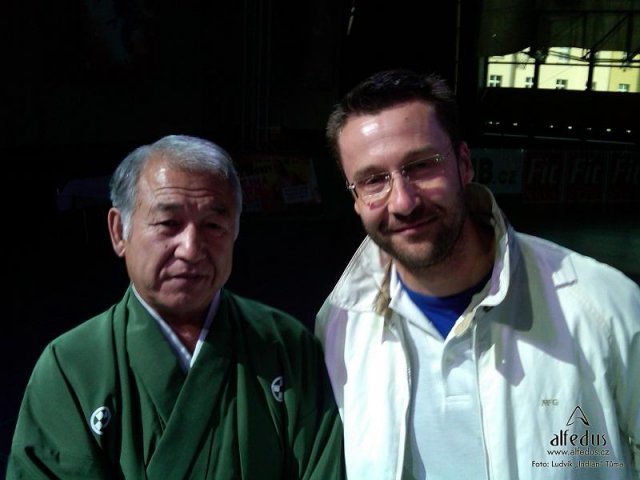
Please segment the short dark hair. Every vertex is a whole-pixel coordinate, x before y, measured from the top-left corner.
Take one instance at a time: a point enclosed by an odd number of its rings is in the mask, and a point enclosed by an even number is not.
[[[357,85],[343,97],[341,101],[336,105],[328,120],[326,130],[326,136],[331,150],[339,164],[341,164],[338,142],[339,136],[348,119],[353,116],[372,114],[376,114],[390,107],[413,100],[423,101],[433,106],[437,117],[441,125],[450,138],[454,151],[457,155],[459,144],[462,142],[457,101],[455,95],[444,79],[436,74],[423,74],[408,70],[386,70],[374,74]]]

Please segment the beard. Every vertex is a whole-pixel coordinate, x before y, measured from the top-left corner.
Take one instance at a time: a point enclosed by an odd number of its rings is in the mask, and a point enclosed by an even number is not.
[[[368,234],[379,247],[408,270],[416,272],[430,268],[443,262],[451,256],[455,247],[461,239],[464,225],[468,215],[462,188],[458,193],[456,200],[449,209],[438,208],[436,214],[428,213],[426,208],[422,203],[408,216],[394,218],[394,225],[411,224],[431,217],[429,229],[431,238],[426,238],[424,234],[399,242],[395,240],[387,224],[382,224],[376,229],[365,228]]]

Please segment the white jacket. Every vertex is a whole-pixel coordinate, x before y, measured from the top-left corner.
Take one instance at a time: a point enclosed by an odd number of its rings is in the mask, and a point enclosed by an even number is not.
[[[495,265],[487,294],[469,307],[453,328],[452,336],[472,328],[488,477],[493,480],[538,479],[640,479],[640,287],[614,268],[545,240],[515,232],[506,222],[488,189],[473,184],[477,205],[488,204],[497,241]],[[398,292],[391,291],[390,313],[385,317],[375,313],[372,306],[383,279],[387,259],[369,238],[364,240],[317,316],[316,333],[324,345],[326,362],[343,422],[348,478],[357,480],[402,479],[410,398],[411,370],[401,324],[406,321],[393,306]],[[464,452],[460,452],[459,461],[464,463]]]

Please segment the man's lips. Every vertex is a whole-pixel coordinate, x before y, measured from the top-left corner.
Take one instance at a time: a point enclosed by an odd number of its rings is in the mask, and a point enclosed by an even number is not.
[[[203,279],[207,277],[207,275],[200,273],[180,273],[178,274],[172,274],[167,277],[171,280],[172,280],[195,281]]]
[[[418,232],[427,228],[436,220],[437,216],[432,216],[432,217],[420,219],[420,220],[409,223],[405,223],[390,225],[385,229],[385,233],[390,234],[413,234]]]

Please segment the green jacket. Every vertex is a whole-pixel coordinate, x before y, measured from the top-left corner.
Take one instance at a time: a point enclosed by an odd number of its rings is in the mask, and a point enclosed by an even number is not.
[[[321,348],[310,332],[297,319],[277,310],[223,290],[220,307],[196,361],[187,375],[182,371],[172,350],[156,323],[129,289],[122,300],[105,312],[67,332],[48,345],[35,366],[22,403],[10,453],[7,478],[156,479],[343,479],[342,427],[325,370]]]

